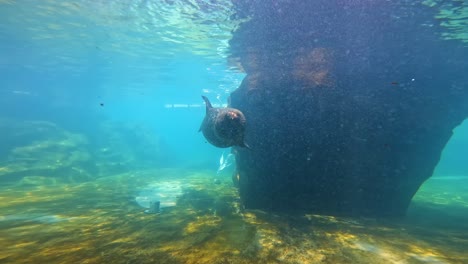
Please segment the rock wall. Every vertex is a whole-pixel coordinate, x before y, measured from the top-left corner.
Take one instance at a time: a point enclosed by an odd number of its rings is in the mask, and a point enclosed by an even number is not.
[[[252,149],[235,148],[241,198],[246,208],[345,215],[403,216],[413,196],[424,181],[430,177],[440,157],[441,151],[452,135],[452,129],[468,117],[468,78],[464,75],[468,70],[468,50],[461,42],[440,40],[437,26],[425,27],[422,22],[432,21],[436,11],[423,6],[410,6],[380,1],[237,1],[238,17],[250,17],[235,31],[231,44],[231,62],[235,62],[248,74],[241,85],[232,95],[230,105],[244,112],[248,122],[246,140]]]

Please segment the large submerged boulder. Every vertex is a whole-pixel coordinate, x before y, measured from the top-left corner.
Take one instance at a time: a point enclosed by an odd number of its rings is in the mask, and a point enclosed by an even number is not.
[[[256,208],[270,210],[308,212],[341,215],[396,216],[404,215],[413,196],[424,181],[430,177],[439,160],[442,149],[451,137],[453,129],[468,117],[468,50],[461,41],[440,39],[441,29],[434,18],[437,13],[436,7],[405,5],[392,1],[271,1],[236,1],[238,18],[251,18],[235,31],[231,43],[232,61],[236,61],[247,75],[240,87],[231,94],[230,106],[240,109],[247,118],[246,140],[252,149],[235,149],[241,198],[246,208]]]

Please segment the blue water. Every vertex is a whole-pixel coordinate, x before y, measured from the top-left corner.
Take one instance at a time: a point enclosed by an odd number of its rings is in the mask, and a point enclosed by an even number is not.
[[[215,103],[225,104],[230,91],[234,90],[243,78],[243,74],[230,68],[221,50],[226,49],[225,38],[230,34],[228,24],[223,32],[192,32],[196,34],[205,34],[207,39],[197,45],[197,35],[191,38],[177,32],[179,27],[191,18],[175,17],[174,26],[162,24],[170,11],[161,8],[171,8],[169,4],[140,1],[125,1],[110,3],[89,1],[75,2],[46,2],[10,3],[1,3],[1,83],[1,110],[5,117],[21,120],[50,120],[71,131],[82,132],[92,137],[98,132],[92,128],[105,120],[138,124],[148,127],[163,142],[172,156],[171,166],[209,166],[216,170],[220,151],[206,144],[198,130],[204,114],[203,102],[200,96],[204,94],[212,98]],[[157,34],[162,28],[175,31],[175,35],[164,41]],[[196,105],[190,108],[164,107],[173,104]],[[100,9],[101,13],[92,14],[94,8]],[[186,47],[187,42],[193,47],[192,51]],[[175,43],[179,38],[186,42]],[[206,46],[213,46],[208,50],[204,50]],[[220,16],[227,16],[221,12]],[[209,25],[215,29],[219,27]]]
[[[443,152],[431,179],[423,185],[409,211],[408,220],[389,220],[383,223],[366,219],[353,220],[311,215],[298,221],[250,211],[239,217],[240,207],[236,189],[230,184],[235,165],[219,174],[220,157],[230,152],[208,144],[199,129],[205,114],[205,107],[201,95],[208,96],[214,105],[227,105],[230,94],[240,86],[246,74],[237,62],[230,60],[229,42],[236,27],[245,19],[241,11],[236,17],[231,1],[164,1],[136,0],[24,1],[0,0],[0,186],[0,202],[0,262],[10,263],[46,261],[60,263],[88,259],[90,263],[121,262],[120,257],[136,254],[134,258],[128,258],[129,263],[155,263],[162,252],[174,258],[172,263],[232,263],[342,263],[348,261],[371,261],[376,257],[383,263],[395,263],[409,258],[409,263],[466,263],[468,257],[462,249],[468,242],[465,234],[468,204],[465,187],[468,175],[468,120],[458,126]],[[134,201],[140,190],[147,190],[159,177],[173,184],[183,183],[198,200],[207,199],[200,190],[209,185],[209,192],[219,191],[213,203],[190,204],[192,196],[183,198],[181,208],[162,216],[160,222],[152,221]],[[455,8],[454,21],[438,17],[447,23],[438,34],[448,38],[449,48],[468,41],[466,19],[468,7],[464,1],[422,1],[427,8],[433,4],[438,8]],[[93,249],[92,238],[79,236],[82,228],[103,235],[93,242],[100,245],[86,257],[77,258],[69,248]],[[78,237],[60,251],[61,237],[69,233]],[[440,30],[434,19],[422,22],[424,30]],[[235,205],[228,208],[236,213],[223,215],[223,207],[218,205],[226,200]],[[50,233],[53,254],[40,244],[49,238]],[[400,1],[412,12],[417,4],[410,1]],[[322,258],[314,256],[313,252],[338,252]],[[160,241],[141,234],[141,230],[153,232]],[[152,246],[160,251],[137,255]],[[212,237],[194,238],[195,234],[210,234],[217,233]],[[33,252],[30,259],[21,259],[27,251]],[[193,184],[185,182],[182,176],[195,179]],[[38,223],[48,227],[47,232],[41,232]],[[100,252],[114,257],[99,259]],[[312,243],[309,234],[314,234],[318,240]],[[75,193],[76,197],[64,197],[68,192]],[[358,5],[372,1],[352,1]],[[84,206],[79,202],[91,196]],[[99,210],[107,206],[113,207],[105,212]],[[276,1],[279,6],[289,1]]]
[[[192,17],[182,15],[174,25],[162,25],[169,5],[140,1],[117,1],[112,4],[101,2],[83,1],[74,3],[49,1],[42,3],[37,2],[21,3],[5,1],[0,10],[2,15],[0,60],[1,74],[0,107],[4,116],[21,120],[50,120],[71,130],[93,132],[90,123],[111,120],[144,124],[163,140],[175,155],[178,164],[215,164],[221,152],[206,144],[198,130],[204,111],[200,95],[205,94],[217,103],[225,104],[229,95],[242,81],[244,74],[230,66],[226,58],[227,43],[232,25],[209,25],[222,32],[211,33],[203,31],[206,43],[193,43],[198,37],[184,36],[188,29],[183,29],[177,34],[178,27]],[[443,157],[437,172],[446,173],[466,174],[468,164],[459,153],[466,145],[466,124],[457,130]],[[164,42],[156,38],[156,32],[161,28],[177,33]],[[167,104],[197,105],[191,108],[165,108]],[[213,16],[225,19],[229,12],[219,9]],[[101,10],[102,14],[92,14],[93,7]],[[193,52],[187,51],[186,43],[192,44]],[[211,45],[213,49],[204,50]]]
[[[465,153],[468,146],[468,122],[466,121],[454,130],[454,134],[453,136],[444,149],[442,153],[441,159],[434,172],[435,176],[453,175],[464,176],[468,176],[468,158]]]

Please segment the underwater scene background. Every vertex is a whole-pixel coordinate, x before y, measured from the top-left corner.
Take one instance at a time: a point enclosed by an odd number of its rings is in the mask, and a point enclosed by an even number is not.
[[[240,27],[263,12],[256,10],[262,1],[197,0],[35,1],[0,0],[0,263],[468,263],[468,121],[459,124],[445,147],[431,177],[418,189],[404,217],[375,217],[320,214],[313,212],[290,213],[244,208],[236,182],[237,172],[235,158],[230,149],[219,149],[209,144],[198,130],[205,115],[205,106],[200,95],[206,95],[216,107],[227,106],[230,96],[246,79],[246,74],[256,67],[257,60],[246,62],[235,57],[236,52],[255,57],[255,51],[242,51],[230,41],[236,33],[245,34]],[[337,1],[335,5],[365,15],[375,9],[375,16],[391,17],[395,21],[412,21],[420,31],[434,35],[448,48],[458,50],[458,59],[468,61],[468,4],[464,1]],[[457,80],[452,86],[467,93],[468,79],[458,72],[468,72],[466,62],[455,69],[446,69],[447,82]],[[317,64],[319,69],[311,78],[321,85],[340,84],[340,80],[328,81],[323,64]],[[292,1],[271,1],[263,1],[279,13]],[[351,45],[367,46],[353,42],[355,36],[350,28],[350,34],[339,38]],[[290,37],[291,29],[280,36],[277,43],[268,42],[266,49]],[[393,79],[387,81],[390,87],[410,85]],[[339,18],[340,13],[330,10],[322,16]],[[406,54],[401,64],[411,63],[412,54]],[[408,83],[420,81],[408,71]],[[366,71],[360,63],[356,62],[355,72]],[[274,166],[275,161],[264,155],[263,159]],[[320,63],[327,58],[328,54],[319,54]],[[247,142],[254,150],[256,142]],[[384,9],[385,4],[395,9]]]

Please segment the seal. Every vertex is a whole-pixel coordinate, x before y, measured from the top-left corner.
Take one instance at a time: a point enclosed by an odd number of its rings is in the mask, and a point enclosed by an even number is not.
[[[233,146],[248,147],[244,140],[244,136],[246,121],[244,114],[238,109],[226,107],[227,108],[214,108],[207,97],[203,96],[202,97],[206,105],[206,115],[201,125],[200,130],[209,143],[220,148],[225,148]]]

